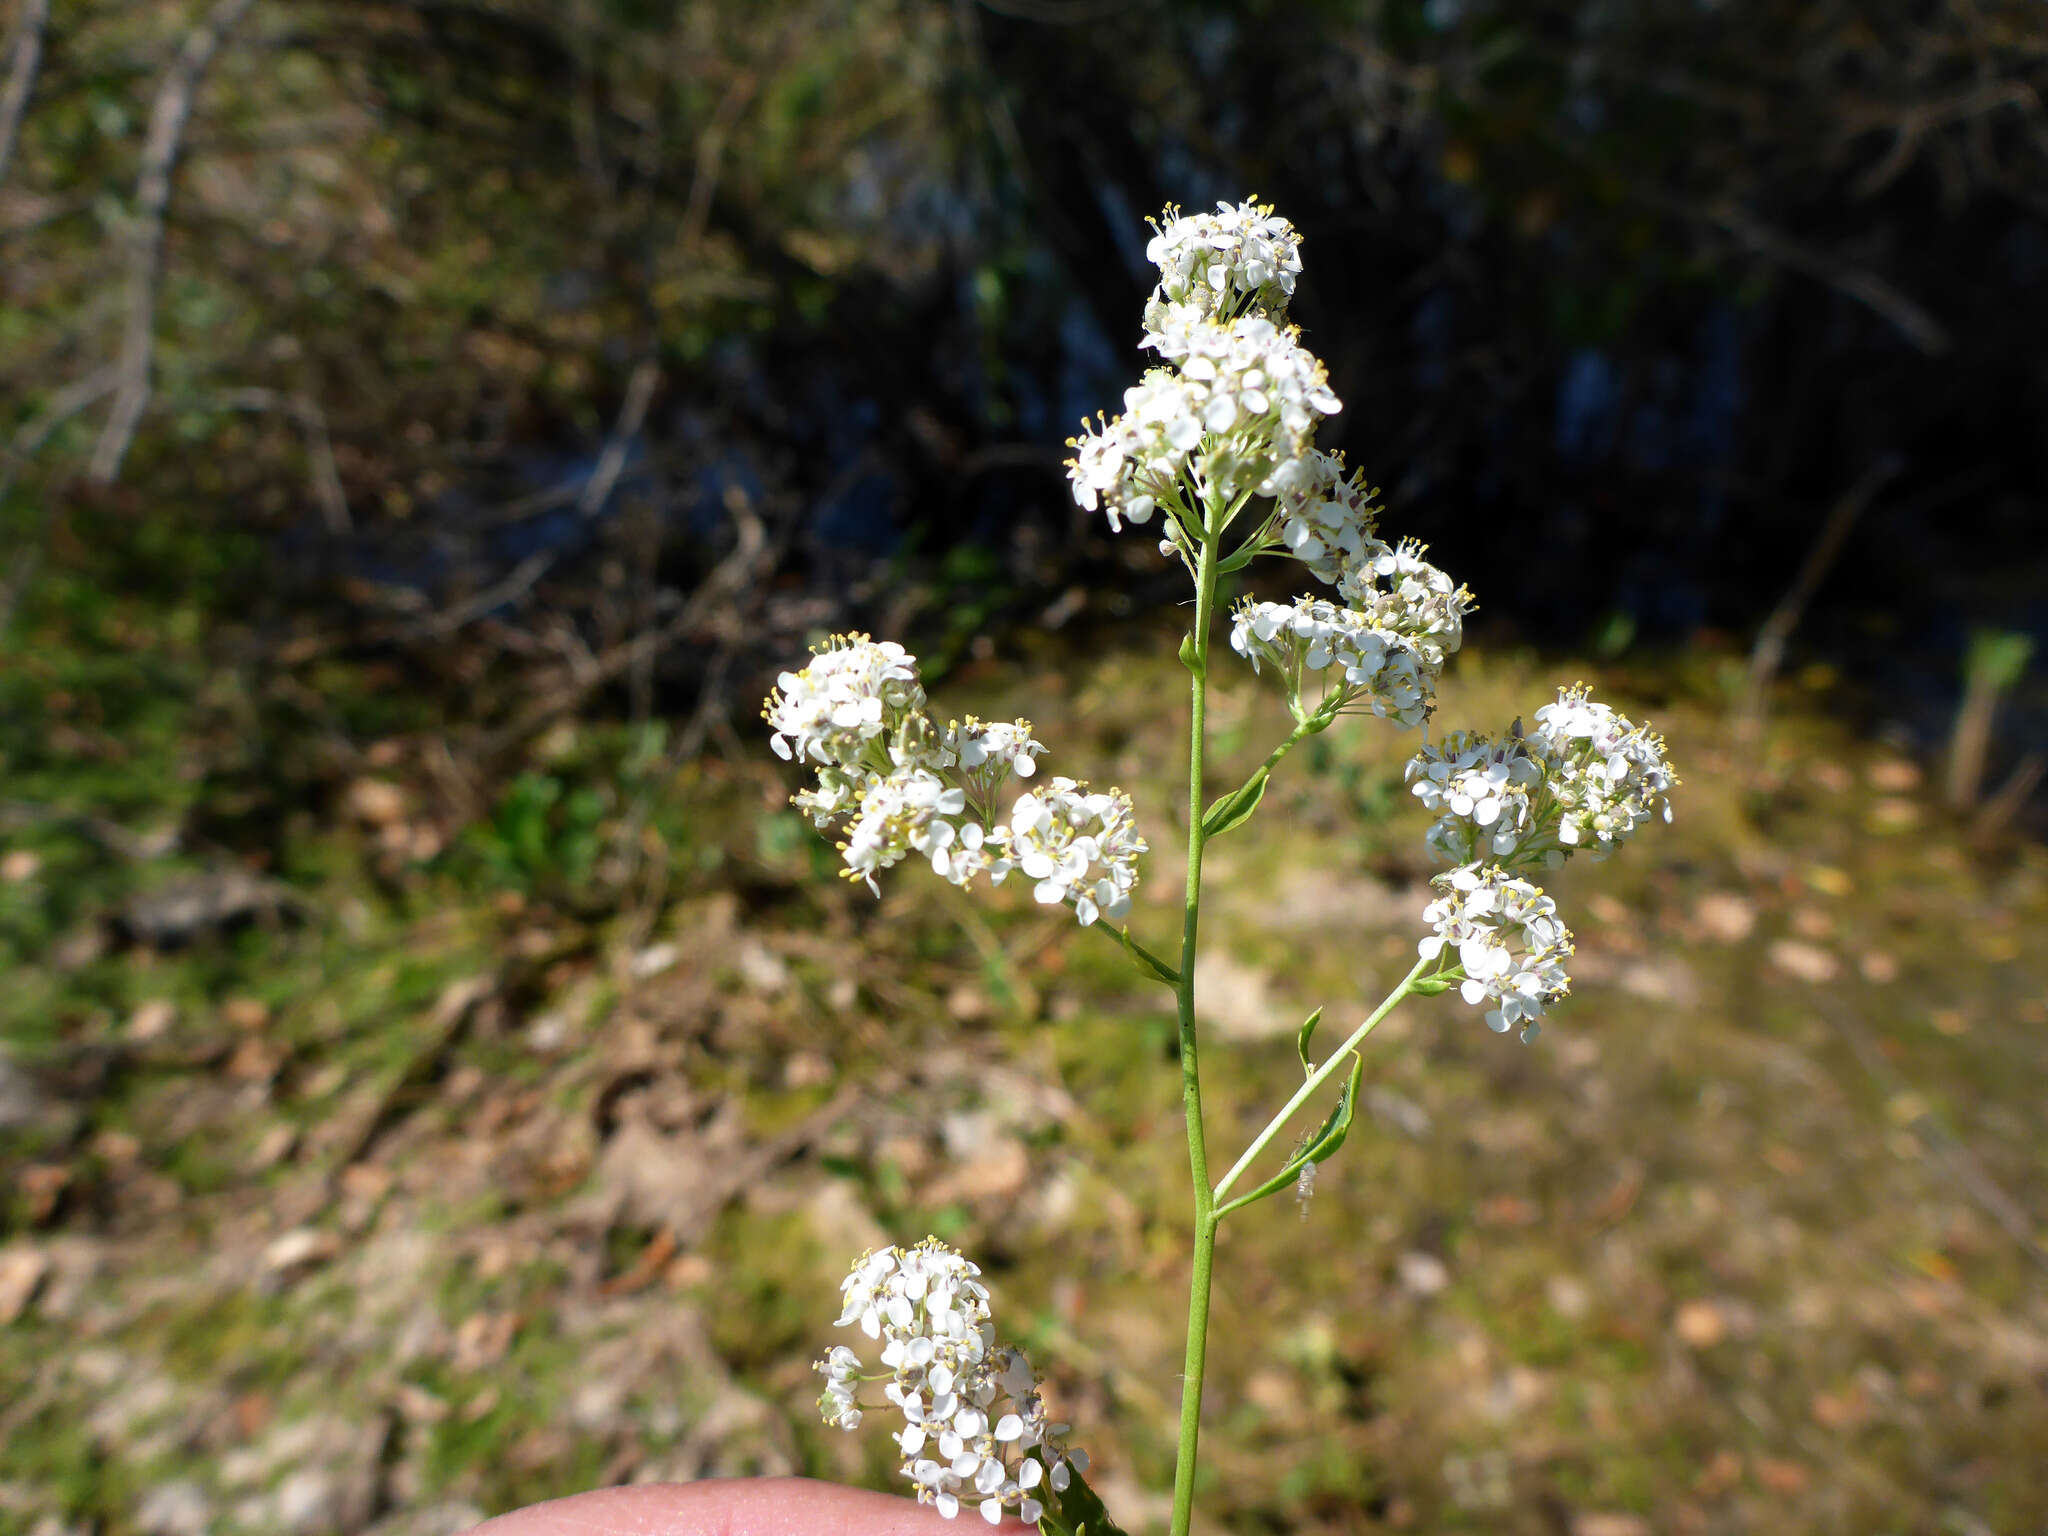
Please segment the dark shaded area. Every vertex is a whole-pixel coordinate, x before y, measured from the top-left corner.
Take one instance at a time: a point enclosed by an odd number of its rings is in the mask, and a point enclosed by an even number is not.
[[[242,18],[201,85],[179,159],[158,291],[156,385],[119,493],[71,479],[61,449],[92,443],[94,407],[21,473],[6,513],[28,566],[73,539],[116,561],[141,520],[163,541],[250,534],[220,607],[242,615],[251,582],[278,598],[254,643],[274,655],[313,613],[342,626],[348,655],[398,657],[407,677],[504,726],[505,691],[531,689],[536,632],[601,657],[683,600],[730,549],[736,503],[760,513],[772,545],[745,585],[781,601],[730,619],[784,648],[816,625],[1000,612],[1032,614],[1065,585],[1147,590],[1063,490],[1060,440],[1133,378],[1145,214],[1257,190],[1305,230],[1309,272],[1296,310],[1348,405],[1334,437],[1387,488],[1393,519],[1539,640],[1682,643],[1705,627],[1744,633],[1774,604],[1828,507],[1885,453],[1901,461],[1821,591],[1805,639],[1856,670],[1924,740],[1944,729],[1969,627],[2039,629],[2048,181],[2038,90],[2048,65],[2024,7],[1729,5],[1158,5],[1024,0],[1006,5],[288,4]],[[100,297],[121,281],[122,245],[101,240],[131,174],[155,67],[196,19],[177,7],[78,6],[51,32],[1,222],[16,332],[4,373],[22,431],[93,362]],[[706,608],[657,660],[673,707],[699,693],[712,658],[752,671]],[[309,450],[289,411],[223,404],[252,390],[318,406],[330,436],[348,525],[306,491]],[[622,421],[636,366],[655,386]]]

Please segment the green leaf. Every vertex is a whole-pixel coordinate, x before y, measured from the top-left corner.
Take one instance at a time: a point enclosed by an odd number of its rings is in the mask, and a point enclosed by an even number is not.
[[[1181,664],[1191,672],[1200,671],[1194,636],[1190,633],[1183,638],[1178,653]]]
[[[1322,1007],[1318,1007],[1306,1020],[1299,1030],[1297,1036],[1297,1051],[1306,1076],[1312,1076],[1314,1068],[1309,1052],[1310,1043],[1324,1011]]]
[[[1263,798],[1269,775],[1268,770],[1262,767],[1243,786],[1217,799],[1204,814],[1202,827],[1205,838],[1214,838],[1239,826],[1255,812]]]
[[[1143,971],[1170,986],[1178,986],[1180,977],[1178,973],[1139,947],[1125,929],[1118,929],[1117,935],[1126,952]]]
[[[1304,1163],[1326,1161],[1340,1149],[1347,1136],[1353,1120],[1364,1068],[1363,1057],[1355,1052],[1350,1077],[1338,1103],[1323,1124],[1304,1146],[1295,1153],[1280,1171],[1245,1195],[1232,1199],[1221,1210],[1226,1213],[1270,1197],[1294,1183]]]
[[[1410,982],[1407,989],[1410,994],[1422,996],[1438,996],[1466,980],[1462,965],[1453,964],[1435,974]]]
[[[1347,1137],[1353,1121],[1362,1081],[1364,1062],[1362,1054],[1354,1052],[1350,1077],[1337,1105],[1317,1135],[1294,1163],[1295,1168],[1308,1161],[1325,1162],[1339,1150]]]
[[[1256,544],[1249,542],[1218,563],[1216,570],[1218,575],[1230,574],[1246,568],[1260,552]]]
[[[1070,1465],[1070,1481],[1064,1492],[1054,1493],[1045,1482],[1040,1482],[1046,1507],[1038,1526],[1042,1536],[1126,1536],[1109,1515],[1104,1505],[1079,1472]]]

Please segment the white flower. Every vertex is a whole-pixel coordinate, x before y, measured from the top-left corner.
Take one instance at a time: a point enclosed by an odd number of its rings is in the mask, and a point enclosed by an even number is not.
[[[1160,501],[1174,498],[1190,453],[1201,443],[1203,430],[1199,415],[1200,398],[1189,392],[1180,376],[1168,369],[1153,369],[1124,394],[1124,413],[1113,419],[1100,418],[1095,426],[1083,421],[1083,435],[1068,441],[1076,456],[1067,462],[1077,504],[1090,512],[1101,506],[1113,531],[1121,531],[1123,517],[1138,525],[1148,522]]]
[[[1538,800],[1544,785],[1544,765],[1531,755],[1517,735],[1496,743],[1484,737],[1458,731],[1439,744],[1425,744],[1403,770],[1413,794],[1440,817],[1425,837],[1429,847],[1444,863],[1460,865],[1491,861],[1512,867],[1540,859]],[[1551,867],[1564,862],[1559,854]]]
[[[1349,606],[1368,615],[1375,626],[1403,636],[1434,666],[1440,668],[1446,657],[1460,649],[1463,619],[1473,608],[1472,594],[1422,557],[1426,546],[1406,539],[1394,549],[1381,547],[1344,572],[1338,582],[1339,594]]]
[[[1670,820],[1669,792],[1678,782],[1665,759],[1662,738],[1589,698],[1582,684],[1537,711],[1537,728],[1524,738],[1518,726],[1499,742],[1461,732],[1416,754],[1404,772],[1414,794],[1440,816],[1426,837],[1430,849],[1447,864],[1496,863],[1508,868],[1560,867],[1571,853],[1588,850],[1602,859],[1653,813]]]
[[[791,799],[822,831],[854,812],[870,789],[907,769],[930,765],[932,726],[923,712],[925,699],[914,658],[895,642],[876,642],[856,633],[832,636],[815,650],[813,661],[799,672],[784,672],[762,711],[771,728],[771,746],[781,756],[816,768],[816,783]]]
[[[999,884],[1014,868],[1035,881],[1034,897],[1043,904],[1071,903],[1081,924],[1087,927],[1103,915],[1117,921],[1127,914],[1137,877],[1137,859],[1149,846],[1136,829],[1131,801],[1121,790],[1095,792],[1069,778],[1057,777],[1045,788],[1025,793],[1015,801],[1007,827],[998,827],[990,839],[1001,843],[1001,858],[989,866],[992,878]]]
[[[1220,202],[1216,213],[1183,215],[1171,204],[1153,224],[1155,233],[1146,250],[1147,259],[1160,269],[1160,281],[1146,310],[1147,345],[1156,326],[1178,312],[1201,316],[1234,314],[1245,307],[1276,314],[1284,310],[1301,269],[1299,233],[1268,206],[1248,201],[1236,206]]]
[[[1334,586],[1349,571],[1369,565],[1390,552],[1374,535],[1378,507],[1373,504],[1376,493],[1358,476],[1346,476],[1342,457],[1312,449],[1282,466],[1260,490],[1275,497],[1277,533],[1287,551],[1306,563],[1317,580]]]
[[[1263,662],[1278,667],[1292,703],[1300,710],[1304,685],[1311,674],[1319,674],[1324,693],[1318,708],[1329,711],[1363,709],[1403,726],[1419,725],[1433,707],[1435,683],[1443,662],[1440,655],[1433,660],[1407,636],[1376,624],[1371,616],[1322,599],[1304,597],[1293,603],[1242,601],[1235,611],[1230,644],[1258,670]]]
[[[1524,1043],[1535,1038],[1544,1007],[1569,993],[1565,961],[1572,953],[1571,935],[1556,915],[1554,903],[1539,888],[1495,866],[1482,870],[1468,866],[1436,877],[1432,884],[1441,894],[1425,908],[1423,918],[1435,931],[1417,944],[1424,959],[1454,948],[1465,976],[1460,992],[1467,1004],[1497,1003],[1486,1015],[1488,1026],[1499,1033],[1519,1024]]]
[[[1191,316],[1156,337],[1158,348],[1177,368],[1152,370],[1125,395],[1123,415],[1083,427],[1083,435],[1069,441],[1076,455],[1067,463],[1076,501],[1085,511],[1103,507],[1113,530],[1121,530],[1123,517],[1143,525],[1160,506],[1181,506],[1183,474],[1192,474],[1213,493],[1231,497],[1302,478],[1288,467],[1307,452],[1319,420],[1342,409],[1321,362],[1299,343],[1296,331],[1281,328],[1262,315],[1248,314],[1225,320]]]
[[[1567,849],[1591,848],[1597,858],[1612,852],[1642,821],[1657,813],[1668,823],[1672,813],[1667,794],[1678,782],[1665,757],[1662,736],[1637,726],[1606,705],[1590,699],[1586,684],[1560,690],[1558,700],[1537,710],[1531,744],[1548,758],[1547,786],[1557,806],[1557,840]]]
[[[937,763],[964,781],[972,804],[984,812],[991,810],[997,793],[1009,777],[1030,778],[1036,773],[1036,760],[1047,748],[1033,737],[1031,721],[1020,718],[1012,722],[984,722],[970,715],[963,721],[950,722],[939,734],[933,750]]]
[[[917,1498],[950,1520],[970,1500],[993,1525],[1009,1510],[1034,1523],[1044,1511],[1036,1492],[1050,1467],[1052,1486],[1062,1490],[1087,1459],[1063,1444],[1065,1425],[1048,1425],[1029,1362],[1018,1349],[995,1346],[988,1296],[975,1265],[933,1237],[910,1248],[891,1248],[863,1255],[842,1283],[841,1326],[856,1325],[869,1337],[884,1340],[880,1361],[892,1374],[882,1396],[903,1414],[906,1426],[894,1435]],[[860,1379],[860,1357],[842,1345],[816,1365],[829,1381],[819,1405],[826,1422],[852,1429],[861,1417],[852,1395]]]
[[[961,788],[948,786],[936,774],[920,768],[876,780],[862,793],[842,849],[847,878],[863,880],[879,894],[875,873],[896,863],[912,851],[925,853],[943,873],[941,857],[959,840],[960,830],[949,820],[965,810],[966,796]]]
[[[771,745],[779,757],[842,768],[862,761],[866,748],[924,709],[925,699],[914,658],[895,642],[875,642],[862,633],[831,636],[814,651],[814,659],[799,672],[780,674],[777,691],[766,700],[763,713],[771,728]]]
[[[1156,339],[1160,352],[1178,365],[1182,409],[1197,418],[1202,435],[1201,476],[1214,489],[1231,497],[1291,478],[1287,466],[1310,451],[1311,437],[1322,418],[1339,412],[1342,404],[1330,389],[1324,364],[1299,343],[1297,331],[1281,328],[1263,315],[1247,314],[1226,321],[1198,319],[1163,333]]]

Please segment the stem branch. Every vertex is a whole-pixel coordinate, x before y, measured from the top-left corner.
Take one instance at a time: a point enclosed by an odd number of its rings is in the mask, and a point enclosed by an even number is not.
[[[1257,1136],[1215,1188],[1214,1197],[1220,1200],[1238,1179],[1363,1040],[1411,991],[1426,969],[1435,962],[1435,957],[1423,957],[1361,1025],[1319,1066]]]

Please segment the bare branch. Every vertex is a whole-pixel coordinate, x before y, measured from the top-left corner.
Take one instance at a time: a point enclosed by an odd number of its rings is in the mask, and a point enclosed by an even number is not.
[[[629,378],[620,413],[602,451],[596,468],[577,499],[577,513],[586,519],[597,515],[608,499],[624,466],[632,439],[638,435],[661,374],[658,366],[651,358],[642,360]]]
[[[1870,308],[1925,354],[1936,355],[1947,352],[1952,344],[1948,331],[1928,312],[1887,281],[1867,269],[1854,266],[1783,235],[1738,210],[1726,207],[1704,210],[1704,216],[1762,256],[1829,286]]]
[[[598,688],[647,658],[656,656],[679,640],[711,626],[715,616],[736,597],[761,583],[770,563],[771,549],[765,525],[752,507],[741,501],[732,508],[737,532],[736,547],[719,562],[666,625],[645,631],[594,660],[595,664],[530,706],[526,711],[486,739],[482,754],[491,758],[538,733]]]
[[[1739,727],[1743,740],[1752,741],[1760,734],[1770,688],[1791,636],[1811,600],[1845,543],[1849,532],[1878,493],[1905,467],[1902,458],[1889,454],[1870,467],[1843,496],[1836,501],[1789,588],[1760,630],[1751,654],[1744,705]]]
[[[24,0],[24,9],[17,24],[8,75],[4,88],[0,88],[0,182],[4,182],[7,170],[32,91],[40,61],[43,36],[49,14],[49,0]]]
[[[401,632],[401,639],[445,636],[490,613],[521,596],[552,568],[559,558],[558,551],[541,551],[524,559],[502,580],[480,591],[453,607],[428,616]]]
[[[724,150],[732,131],[758,87],[758,80],[751,72],[742,72],[732,81],[699,137],[679,243],[687,250],[700,243],[708,223],[711,204],[722,169]]]
[[[117,480],[151,393],[156,297],[162,254],[165,219],[177,157],[199,84],[226,35],[249,8],[253,0],[216,0],[203,21],[189,33],[162,81],[154,101],[138,177],[125,297],[127,311],[118,363],[116,396],[87,470],[89,480],[103,484]]]
[[[334,457],[324,414],[314,400],[304,394],[286,394],[260,386],[228,392],[218,402],[229,409],[256,411],[281,411],[292,417],[304,436],[314,497],[319,504],[327,531],[337,534],[347,531],[353,524]]]

